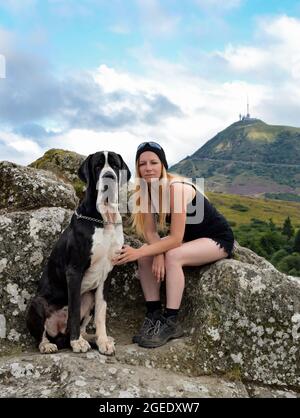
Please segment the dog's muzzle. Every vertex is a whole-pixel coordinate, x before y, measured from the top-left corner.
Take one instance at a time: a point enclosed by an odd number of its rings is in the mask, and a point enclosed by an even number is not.
[[[115,205],[118,200],[118,183],[117,178],[114,173],[110,172],[112,171],[107,171],[100,177],[99,182],[98,201],[100,204],[111,205]]]
[[[105,173],[104,173],[102,177],[104,179],[116,180],[116,176],[110,171],[109,171]]]

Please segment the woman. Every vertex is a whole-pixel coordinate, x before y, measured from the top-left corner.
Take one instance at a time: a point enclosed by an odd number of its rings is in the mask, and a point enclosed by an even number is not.
[[[183,336],[183,330],[177,319],[185,284],[182,266],[198,266],[231,257],[234,243],[233,233],[226,220],[213,206],[203,194],[191,183],[186,182],[184,178],[167,173],[168,166],[164,150],[157,142],[144,142],[138,147],[136,155],[136,164],[137,182],[141,190],[142,181],[146,184],[146,193],[142,193],[139,201],[140,207],[142,198],[148,198],[148,211],[133,213],[133,224],[138,234],[145,238],[147,244],[137,249],[125,245],[120,252],[113,260],[114,265],[119,265],[137,260],[139,276],[146,303],[147,313],[139,334],[133,337],[133,341],[143,347],[154,348],[162,345],[172,338],[177,338]],[[160,284],[166,277],[166,308],[162,315],[160,297]],[[195,223],[195,205],[197,199],[203,203],[203,219]],[[166,224],[170,223],[170,232],[166,237],[160,238],[157,229],[157,216],[161,230]],[[167,187],[160,186],[155,188],[159,191],[159,198],[154,199],[152,187],[156,184],[163,184]],[[163,212],[163,199],[169,197],[169,213]],[[152,211],[156,199],[156,218]]]

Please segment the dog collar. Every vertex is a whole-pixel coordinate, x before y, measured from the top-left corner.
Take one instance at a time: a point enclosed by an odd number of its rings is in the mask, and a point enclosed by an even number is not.
[[[75,215],[76,215],[78,219],[84,219],[98,223],[101,225],[107,225],[111,224],[116,225],[120,225],[123,223],[121,222],[116,222],[105,221],[89,217],[79,214],[78,213],[76,209],[75,211]]]

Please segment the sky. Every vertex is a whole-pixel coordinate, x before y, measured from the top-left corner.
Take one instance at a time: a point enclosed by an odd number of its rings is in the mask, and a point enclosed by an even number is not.
[[[169,166],[192,154],[220,131],[238,120],[240,113],[245,114],[248,95],[251,115],[270,124],[300,126],[300,0],[38,0],[0,0],[0,159],[26,165],[43,155],[48,149],[59,148],[74,151],[84,155],[103,150],[111,150],[121,154],[129,166],[133,168],[136,149],[139,143],[148,140],[157,141],[165,148]]]

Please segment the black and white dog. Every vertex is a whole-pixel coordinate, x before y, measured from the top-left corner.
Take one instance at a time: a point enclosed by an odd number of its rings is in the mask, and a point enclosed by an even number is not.
[[[122,220],[118,209],[120,188],[128,182],[131,176],[130,171],[120,155],[113,152],[103,151],[88,156],[79,169],[78,174],[81,180],[87,184],[85,196],[81,203],[73,215],[69,226],[65,229],[52,251],[40,281],[37,294],[31,302],[28,308],[26,321],[30,333],[36,338],[41,353],[51,353],[63,348],[71,346],[74,352],[86,352],[90,347],[88,341],[84,338],[86,326],[91,318],[91,311],[95,310],[94,317],[96,329],[95,341],[101,353],[109,355],[115,353],[114,340],[106,335],[106,290],[105,281],[109,273],[113,268],[111,260],[121,248],[124,242]]]

